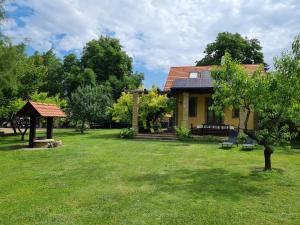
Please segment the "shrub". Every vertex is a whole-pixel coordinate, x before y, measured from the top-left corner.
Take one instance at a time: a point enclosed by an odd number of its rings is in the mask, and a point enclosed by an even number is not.
[[[191,132],[188,128],[184,127],[180,127],[180,128],[175,127],[176,135],[177,136],[179,140],[183,141],[187,141],[191,139],[192,139]]]
[[[248,135],[241,131],[240,131],[237,137],[237,139],[238,143],[242,144],[246,142]]]
[[[135,130],[132,128],[126,128],[122,129],[120,133],[120,137],[125,139],[129,139],[133,138],[135,134]]]

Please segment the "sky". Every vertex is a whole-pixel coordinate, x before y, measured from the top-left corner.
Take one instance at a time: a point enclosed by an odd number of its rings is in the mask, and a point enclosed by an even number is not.
[[[8,17],[1,29],[3,33],[11,37],[15,44],[26,40],[29,45],[27,50],[30,55],[34,50],[45,51],[53,48],[59,57],[63,58],[63,56],[71,52],[79,55],[85,43],[102,35],[118,38],[128,55],[132,57],[135,71],[146,73],[144,84],[146,88],[156,85],[162,88],[166,79],[170,66],[177,66],[195,65],[195,62],[204,56],[203,52],[207,44],[214,41],[219,32],[237,32],[245,37],[258,39],[261,43],[266,62],[272,66],[274,57],[279,56],[282,51],[289,48],[294,37],[300,33],[300,0],[216,0],[212,1],[206,0],[15,0],[7,3],[5,7]]]

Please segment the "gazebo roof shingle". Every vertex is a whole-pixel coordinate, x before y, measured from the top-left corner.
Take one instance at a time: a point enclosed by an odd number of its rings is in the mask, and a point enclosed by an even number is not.
[[[17,114],[17,116],[22,116],[26,115],[29,116],[34,113],[41,117],[66,117],[66,115],[59,107],[54,104],[38,103],[39,102],[28,101],[24,106]]]

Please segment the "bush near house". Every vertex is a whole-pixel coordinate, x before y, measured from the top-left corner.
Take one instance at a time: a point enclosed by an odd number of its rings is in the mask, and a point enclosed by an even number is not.
[[[125,139],[129,139],[133,138],[136,133],[134,129],[132,128],[124,128],[126,129],[122,129],[120,133],[120,137]]]
[[[180,128],[175,127],[176,136],[177,136],[179,140],[183,141],[187,141],[192,139],[191,132],[189,129],[184,126],[182,127],[178,127]]]

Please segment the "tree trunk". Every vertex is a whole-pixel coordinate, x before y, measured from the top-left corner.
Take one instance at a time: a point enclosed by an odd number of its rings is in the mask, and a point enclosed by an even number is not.
[[[11,122],[11,126],[15,135],[17,134],[17,131],[15,123],[15,119],[13,118],[11,118],[10,121]]]
[[[264,152],[265,166],[264,170],[267,171],[268,171],[272,170],[271,161],[271,156],[273,152],[273,150],[271,146],[266,145],[265,148]]]
[[[251,113],[250,109],[246,109],[247,111],[246,117],[244,123],[244,131],[247,132],[248,128],[248,122],[250,115],[250,111]]]
[[[82,122],[80,130],[81,134],[85,133],[84,132],[84,130],[85,120],[82,120]]]

